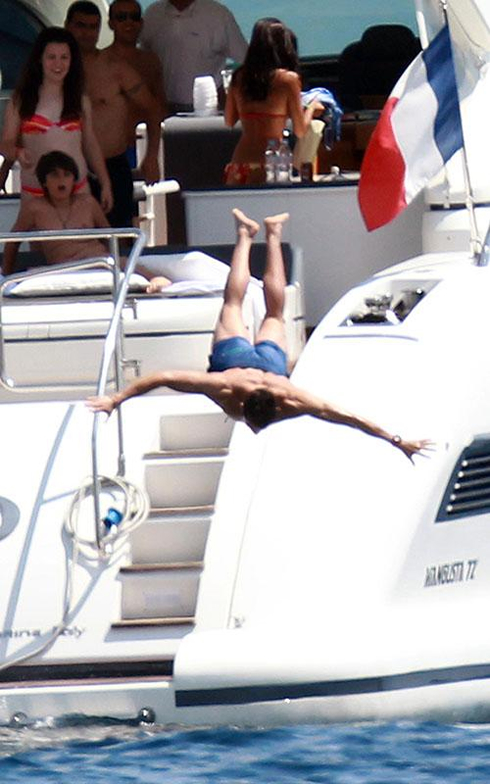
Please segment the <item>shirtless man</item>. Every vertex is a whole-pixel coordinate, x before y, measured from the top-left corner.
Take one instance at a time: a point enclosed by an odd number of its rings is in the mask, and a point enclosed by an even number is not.
[[[137,44],[143,25],[141,5],[135,0],[113,0],[109,8],[109,26],[114,34],[114,39],[112,44],[104,50],[112,59],[123,60],[131,66],[140,76],[158,105],[161,121],[167,115],[167,111],[160,60],[155,53],[138,48]],[[130,108],[130,126],[128,130],[128,146],[133,148],[135,143],[136,127],[141,121],[141,112],[133,104]]]
[[[116,59],[105,51],[97,50],[97,44],[101,23],[100,10],[88,0],[81,0],[72,4],[68,9],[65,26],[74,36],[81,50],[85,74],[87,92],[92,104],[94,130],[102,149],[111,180],[114,196],[114,208],[108,216],[111,225],[119,227],[132,226],[133,196],[133,186],[131,170],[125,154],[131,107],[136,107],[147,124],[147,151],[140,168],[147,184],[159,180],[158,151],[160,139],[160,111],[156,102],[139,74],[122,59]]]
[[[356,428],[372,436],[383,439],[402,451],[409,459],[429,448],[432,442],[425,440],[409,441],[392,434],[370,421],[340,408],[292,384],[286,376],[285,335],[283,316],[285,278],[280,243],[283,223],[288,217],[288,213],[266,218],[265,223],[268,252],[264,277],[264,293],[266,301],[266,313],[254,346],[250,343],[241,310],[243,300],[250,275],[248,264],[251,243],[259,228],[257,223],[249,219],[239,210],[235,209],[234,213],[237,224],[237,242],[226,287],[223,306],[215,333],[209,372],[195,371],[169,371],[155,372],[135,381],[124,390],[115,394],[88,398],[87,405],[95,412],[105,412],[109,414],[125,400],[163,386],[179,392],[204,394],[217,404],[231,418],[244,421],[256,433],[273,422],[304,415]]]

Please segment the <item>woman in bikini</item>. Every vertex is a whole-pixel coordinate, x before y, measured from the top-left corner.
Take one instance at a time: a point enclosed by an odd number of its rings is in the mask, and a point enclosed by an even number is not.
[[[7,105],[0,145],[0,152],[5,159],[0,176],[0,187],[13,161],[18,160],[21,166],[21,194],[23,200],[43,195],[43,190],[36,176],[36,166],[41,156],[55,149],[70,155],[76,162],[79,172],[79,178],[75,187],[77,193],[89,193],[87,178],[87,161],[101,184],[102,194],[101,202],[105,212],[112,207],[112,192],[109,178],[100,147],[92,128],[90,100],[83,94],[83,68],[77,44],[69,32],[58,26],[44,29],[37,38],[12,97]]]
[[[258,21],[253,28],[251,39],[243,65],[234,73],[227,97],[225,109],[225,123],[232,128],[239,119],[242,124],[242,135],[235,150],[231,161],[225,169],[225,181],[226,185],[257,184],[265,182],[264,156],[268,141],[275,138],[280,142],[287,120],[291,118],[294,134],[299,138],[304,136],[315,113],[322,113],[325,107],[314,101],[304,110],[301,100],[301,85],[295,35],[282,22],[274,18],[265,18]]]

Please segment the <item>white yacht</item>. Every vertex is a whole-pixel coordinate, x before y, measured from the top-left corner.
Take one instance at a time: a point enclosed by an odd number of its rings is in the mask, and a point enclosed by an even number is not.
[[[88,393],[126,383],[137,375],[164,368],[205,369],[229,266],[200,252],[161,255],[158,270],[175,281],[161,296],[145,294],[147,281],[131,274],[112,294],[112,272],[91,271],[101,260],[12,275],[0,286],[0,429],[2,433],[2,478],[0,482],[0,541],[3,565],[0,644],[1,724],[14,718],[78,713],[135,718],[144,707],[160,722],[179,720],[166,712],[173,699],[173,665],[181,640],[196,628],[196,610],[206,543],[214,512],[218,484],[234,425],[207,399],[194,395],[161,394],[138,400],[107,422],[97,421],[83,403]],[[289,281],[285,314],[290,357],[295,362],[304,344],[304,318],[301,288],[301,251],[285,249]],[[245,302],[246,319],[253,332],[263,315],[263,291],[256,282]],[[120,236],[137,234],[132,260],[136,260],[144,242],[144,234],[122,229]],[[253,246],[252,271],[261,267],[264,245]],[[71,693],[75,701],[69,705],[65,700]]]
[[[125,383],[136,374],[163,367],[204,368],[221,297],[198,286],[158,298],[130,290],[116,278],[116,304],[105,291],[107,281],[52,280],[55,273],[17,275],[0,289],[1,360],[0,579],[0,723],[20,725],[48,717],[61,719],[75,715],[167,724],[265,726],[291,723],[401,719],[488,721],[490,717],[490,636],[483,621],[490,593],[490,439],[488,337],[490,323],[489,241],[480,227],[482,249],[471,246],[458,209],[449,209],[426,211],[425,254],[388,268],[349,290],[321,321],[295,365],[293,382],[410,438],[432,438],[436,447],[430,458],[415,457],[415,466],[390,444],[354,430],[305,417],[273,425],[256,436],[241,423],[234,425],[205,398],[161,392],[126,402],[118,418],[93,417],[84,404],[86,394]],[[303,324],[300,254],[292,249],[286,321],[292,358],[299,354]],[[476,29],[490,19],[489,0],[452,0],[454,9],[473,8]],[[191,259],[167,258],[169,275]],[[251,297],[247,316],[253,329],[257,312]],[[136,261],[144,239],[137,237],[132,262]],[[479,225],[486,221],[482,202]]]

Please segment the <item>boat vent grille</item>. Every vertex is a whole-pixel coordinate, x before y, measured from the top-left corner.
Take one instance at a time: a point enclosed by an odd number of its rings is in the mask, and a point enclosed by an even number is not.
[[[436,522],[483,514],[490,513],[490,436],[487,435],[476,439],[462,453],[451,476],[436,518]]]

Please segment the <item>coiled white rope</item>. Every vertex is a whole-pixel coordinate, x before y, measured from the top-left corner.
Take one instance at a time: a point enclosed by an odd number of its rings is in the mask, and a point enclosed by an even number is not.
[[[120,523],[109,527],[103,541],[105,545],[105,556],[109,558],[117,552],[125,542],[130,533],[134,530],[148,517],[150,509],[150,502],[146,491],[122,477],[116,477],[98,476],[100,491],[119,494],[114,503],[121,515]],[[99,559],[101,555],[95,539],[82,538],[78,532],[78,522],[81,506],[84,500],[92,494],[93,488],[93,479],[89,476],[74,495],[64,522],[64,528],[70,537],[87,559]]]
[[[88,560],[104,560],[107,564],[118,554],[131,532],[147,519],[150,509],[150,502],[146,491],[120,476],[113,477],[99,476],[99,488],[118,493],[117,504],[122,506],[121,512],[122,516],[121,521],[115,526],[110,527],[104,540],[104,553],[100,554],[95,535],[93,539],[82,538],[78,532],[79,519],[82,502],[93,493],[93,477],[87,478],[73,496],[62,527],[72,543],[71,554],[67,551],[63,607],[61,619],[58,624],[52,627],[52,632],[47,639],[35,649],[0,664],[1,671],[24,662],[47,650],[67,627],[72,604],[74,574],[80,553]]]

